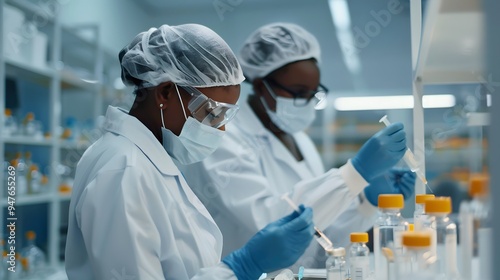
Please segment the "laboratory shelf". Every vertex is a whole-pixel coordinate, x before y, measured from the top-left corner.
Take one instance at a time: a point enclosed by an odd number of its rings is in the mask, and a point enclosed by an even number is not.
[[[8,57],[4,57],[6,69],[7,77],[17,78],[34,82],[41,85],[48,86],[50,82],[54,75],[54,71],[49,68],[43,68],[34,66],[29,64],[25,62],[14,60]]]
[[[20,206],[37,204],[46,203],[52,202],[54,199],[54,195],[50,193],[46,193],[42,194],[36,194],[30,195],[16,196],[15,198],[15,202],[14,206]],[[1,203],[2,208],[7,206],[7,200],[8,199],[4,198]]]
[[[428,2],[424,20],[417,63],[414,77],[420,77],[423,84],[453,84],[476,83],[485,82],[483,53],[485,40],[485,21],[480,0],[433,0]]]
[[[53,144],[52,140],[48,139],[36,139],[32,137],[22,136],[10,136],[12,137],[7,137],[3,138],[3,142],[7,144],[29,145],[47,146],[51,146]]]
[[[21,10],[25,13],[28,18],[35,18],[40,17],[39,19],[47,20],[48,21],[53,22],[55,17],[54,18],[54,14],[50,12],[50,8],[49,10],[44,3],[40,2],[37,4],[30,2],[26,0],[5,0],[6,4],[8,4],[17,8]]]
[[[98,86],[101,84],[97,81],[92,79],[87,79],[81,78],[78,74],[73,71],[65,69],[60,71],[61,79],[61,88],[64,89],[75,89],[73,88],[81,89],[89,91],[95,91]]]

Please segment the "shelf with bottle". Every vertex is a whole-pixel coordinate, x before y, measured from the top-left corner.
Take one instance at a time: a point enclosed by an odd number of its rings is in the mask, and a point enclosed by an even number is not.
[[[42,123],[38,120],[35,119],[35,115],[31,112],[28,113],[21,122],[17,122],[10,109],[6,108],[4,114],[5,114],[3,130],[1,135],[4,142],[10,144],[38,145],[47,146],[52,144],[49,138],[44,135],[43,132]]]
[[[4,276],[8,279],[49,279],[47,277],[54,273],[54,269],[48,266],[46,254],[41,248],[37,246],[36,237],[36,232],[29,230],[25,232],[25,245],[17,252],[10,249],[4,240],[0,239],[0,249],[2,252],[2,272],[9,273],[8,275],[0,273],[0,276]],[[15,267],[15,271],[8,271],[6,267]],[[22,242],[17,241],[16,246]]]

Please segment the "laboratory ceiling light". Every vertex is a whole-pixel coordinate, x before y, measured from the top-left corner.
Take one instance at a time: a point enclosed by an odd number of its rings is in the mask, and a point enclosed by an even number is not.
[[[339,97],[334,100],[334,106],[336,110],[341,111],[379,110],[402,109],[412,109],[414,104],[414,97],[411,95],[396,95],[392,96],[375,96],[353,97]],[[439,95],[423,95],[423,108],[447,108],[455,106],[456,102],[455,97],[451,94],[443,94]]]

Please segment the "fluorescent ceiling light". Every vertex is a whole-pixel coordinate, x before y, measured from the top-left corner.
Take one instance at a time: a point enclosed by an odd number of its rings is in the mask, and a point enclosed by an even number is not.
[[[336,110],[341,111],[375,110],[405,109],[412,109],[414,104],[414,100],[412,95],[396,95],[394,96],[376,96],[354,97],[344,97],[336,98],[334,102],[334,106]],[[447,108],[455,106],[456,102],[455,97],[450,94],[444,94],[440,95],[423,95],[423,108]]]
[[[336,32],[336,36],[339,42],[343,56],[343,59],[348,69],[352,75],[358,75],[361,71],[361,63],[358,55],[358,51],[355,46],[355,42],[353,34],[351,30],[351,25],[350,14],[347,1],[345,0],[329,0],[328,2],[331,14],[335,28]]]
[[[349,9],[348,8],[347,1],[343,0],[330,0],[329,5],[335,26],[337,30],[350,30],[351,25]]]

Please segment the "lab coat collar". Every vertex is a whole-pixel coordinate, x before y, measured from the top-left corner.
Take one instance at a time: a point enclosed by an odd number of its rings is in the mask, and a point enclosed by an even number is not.
[[[276,136],[266,129],[260,120],[246,101],[245,103],[240,105],[240,112],[237,114],[235,124],[248,135],[251,135],[258,138],[259,137],[266,139],[265,143],[270,146],[270,149],[276,160],[278,160],[282,162],[290,168],[294,170],[302,179],[309,178],[312,171],[306,170],[304,169],[302,164],[296,164],[297,160],[295,158],[287,149]],[[303,150],[298,137],[305,132],[297,132],[293,137],[303,154]],[[302,154],[306,163],[309,155]],[[309,162],[306,166],[310,166]]]
[[[161,144],[149,129],[144,126],[138,119],[128,114],[128,112],[123,109],[111,106],[109,106],[106,113],[106,119],[102,129],[122,136],[128,139],[132,142],[143,152],[162,174],[174,176],[179,176],[181,173]]]

